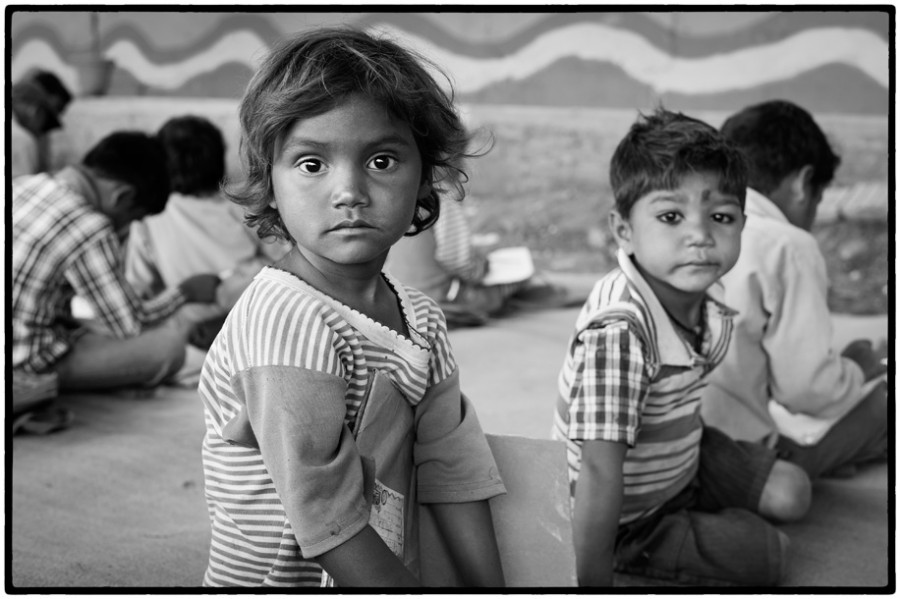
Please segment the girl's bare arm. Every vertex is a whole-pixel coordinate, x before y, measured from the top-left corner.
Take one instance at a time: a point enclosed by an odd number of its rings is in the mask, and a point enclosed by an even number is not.
[[[486,500],[461,503],[441,503],[429,504],[441,533],[446,542],[457,571],[462,575],[464,585],[468,587],[504,587],[505,583],[489,505]]]
[[[371,526],[367,526],[359,533],[342,544],[316,558],[317,562],[331,575],[337,585],[341,587],[416,587],[422,585],[391,551]]]

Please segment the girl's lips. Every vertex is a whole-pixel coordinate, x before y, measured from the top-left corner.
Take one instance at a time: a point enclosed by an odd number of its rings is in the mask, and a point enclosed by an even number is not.
[[[334,231],[346,229],[356,229],[373,228],[370,224],[365,221],[361,220],[346,220],[339,223],[330,230]]]

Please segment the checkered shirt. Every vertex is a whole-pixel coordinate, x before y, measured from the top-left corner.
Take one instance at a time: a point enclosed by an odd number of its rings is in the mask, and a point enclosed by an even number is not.
[[[626,254],[619,252],[619,267],[598,282],[580,313],[558,381],[559,393],[552,437],[566,442],[572,496],[581,465],[581,447],[586,439],[625,443],[628,447],[623,468],[624,493],[620,524],[648,515],[686,486],[697,472],[702,426],[699,412],[701,395],[708,374],[723,358],[731,336],[733,311],[708,295],[706,306],[706,320],[701,348],[698,353],[677,333],[659,301]],[[709,291],[716,294],[721,291],[718,285]]]
[[[30,372],[43,372],[51,369],[70,348],[77,325],[73,322],[70,305],[74,294],[82,296],[92,305],[99,321],[118,339],[133,336],[141,332],[143,326],[155,323],[170,315],[186,301],[183,294],[175,288],[143,304],[127,283],[120,262],[123,252],[109,218],[92,208],[86,199],[49,175],[39,174],[13,180],[12,221],[12,366]]]

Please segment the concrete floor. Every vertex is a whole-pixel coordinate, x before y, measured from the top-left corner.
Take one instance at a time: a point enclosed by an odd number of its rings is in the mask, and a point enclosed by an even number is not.
[[[126,394],[65,396],[62,401],[74,410],[76,419],[70,429],[46,436],[21,436],[5,439],[12,486],[7,493],[7,551],[11,551],[11,569],[6,572],[7,590],[58,591],[87,587],[162,588],[198,586],[205,568],[209,536],[199,449],[204,429],[201,405],[195,389],[163,388],[150,398]],[[556,377],[578,308],[518,314],[498,320],[486,328],[455,330],[450,336],[459,362],[463,389],[475,404],[486,433],[548,439],[555,396]],[[892,464],[870,467],[851,479],[818,482],[812,512],[805,522],[786,528],[793,540],[794,557],[786,585],[797,587],[882,587],[893,580],[893,518],[887,518],[894,477]],[[838,318],[838,338],[886,336],[887,318]]]

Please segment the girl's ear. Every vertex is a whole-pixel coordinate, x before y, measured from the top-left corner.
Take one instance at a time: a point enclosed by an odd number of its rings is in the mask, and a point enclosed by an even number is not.
[[[432,190],[432,185],[429,179],[423,179],[418,190],[417,199],[421,199],[426,197],[430,194]]]
[[[609,226],[611,230],[619,248],[629,255],[633,253],[631,241],[632,231],[629,221],[620,214],[616,209],[612,209],[609,214]]]

